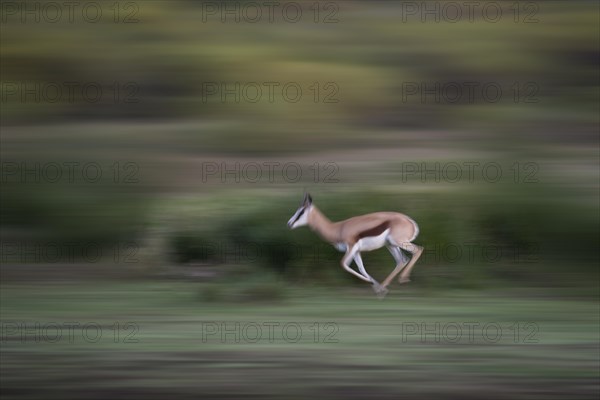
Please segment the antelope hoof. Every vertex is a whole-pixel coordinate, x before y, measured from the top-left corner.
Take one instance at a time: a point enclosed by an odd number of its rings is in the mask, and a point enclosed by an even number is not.
[[[373,284],[373,289],[379,299],[382,299],[387,295],[388,291],[387,289],[379,284]]]
[[[376,293],[380,291],[383,287],[382,288],[381,284],[374,280],[372,280],[371,285],[372,283],[372,288]]]
[[[412,281],[407,277],[403,277],[401,276],[398,280],[399,283],[402,284],[408,283]]]
[[[378,298],[378,299],[383,300],[388,293],[389,292],[387,288],[381,287],[380,289],[376,294]]]

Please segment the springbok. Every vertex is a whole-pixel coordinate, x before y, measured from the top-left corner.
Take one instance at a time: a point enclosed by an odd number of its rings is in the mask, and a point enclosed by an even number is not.
[[[423,247],[412,243],[419,234],[419,228],[415,221],[403,214],[394,212],[379,212],[358,216],[337,222],[331,222],[313,203],[310,195],[306,193],[300,206],[287,223],[290,229],[308,225],[312,230],[317,232],[324,240],[330,243],[340,251],[345,253],[341,261],[342,268],[362,280],[371,283],[376,294],[382,299],[387,293],[387,287],[397,274],[403,271],[399,278],[399,283],[405,283],[410,281],[409,277],[412,269],[423,251]],[[363,264],[360,253],[362,251],[372,251],[383,247],[386,246],[396,261],[396,267],[381,284],[368,274]],[[360,273],[349,267],[353,259]],[[403,250],[411,254],[410,261]]]

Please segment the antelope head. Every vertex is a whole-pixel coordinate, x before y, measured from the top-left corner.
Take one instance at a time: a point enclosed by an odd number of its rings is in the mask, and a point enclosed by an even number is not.
[[[287,224],[290,229],[294,229],[298,227],[308,225],[308,216],[312,208],[312,200],[311,196],[307,193],[305,193],[304,198],[300,206],[294,214],[289,220]]]

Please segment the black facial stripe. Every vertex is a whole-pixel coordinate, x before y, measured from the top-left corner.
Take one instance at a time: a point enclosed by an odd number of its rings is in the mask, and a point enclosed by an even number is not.
[[[293,222],[293,223],[297,222],[300,217],[302,216],[305,211],[304,207],[302,210],[303,211],[301,211]]]

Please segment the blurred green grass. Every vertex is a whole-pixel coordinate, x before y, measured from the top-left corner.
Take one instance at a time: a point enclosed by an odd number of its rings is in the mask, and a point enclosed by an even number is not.
[[[85,342],[76,329],[75,342],[35,343],[31,331],[25,341],[9,340],[3,342],[2,365],[3,397],[8,398],[75,398],[85,393],[87,398],[100,398],[111,393],[137,393],[153,399],[168,396],[189,397],[193,396],[222,397],[241,395],[267,398],[284,397],[300,398],[311,395],[326,395],[332,398],[408,398],[418,395],[425,398],[475,397],[485,393],[514,398],[579,399],[593,398],[598,389],[598,305],[596,301],[558,291],[553,296],[545,290],[438,291],[431,293],[405,286],[394,289],[384,301],[377,300],[368,289],[329,291],[307,287],[282,286],[286,297],[267,302],[259,301],[231,302],[224,300],[207,303],[197,296],[215,284],[150,281],[120,284],[100,281],[74,284],[2,286],[2,321],[26,321],[30,323],[94,322],[103,326],[103,338],[96,343]],[[213,321],[245,324],[271,322],[300,324],[304,333],[297,344],[283,340],[278,329],[271,344],[266,334],[256,343],[219,339],[219,335],[202,342],[202,324]],[[479,323],[472,344],[464,336],[459,343],[449,343],[444,336],[438,344],[431,335],[423,341],[418,334],[402,339],[402,323],[448,324]],[[513,332],[505,328],[515,323],[534,322],[539,328],[532,343],[514,342]],[[339,329],[334,336],[336,343],[323,343],[323,336],[316,342],[307,328],[315,322],[336,324]],[[115,322],[136,324],[139,328],[134,336],[138,343],[114,342],[111,327]],[[503,329],[502,338],[495,344],[482,339],[481,325],[497,322]],[[219,284],[238,293],[247,284],[235,281]]]

